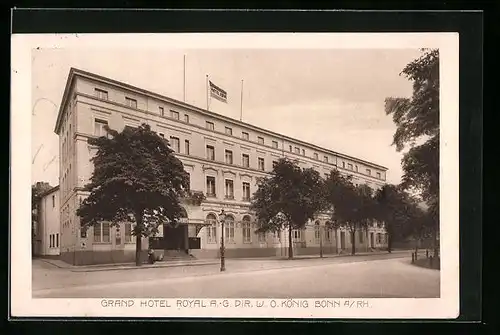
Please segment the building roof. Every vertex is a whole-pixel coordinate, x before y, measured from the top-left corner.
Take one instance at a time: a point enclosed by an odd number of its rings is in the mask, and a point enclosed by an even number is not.
[[[58,191],[59,189],[59,185],[55,186],[40,194],[40,199],[49,195]]]
[[[61,122],[66,105],[68,101],[68,96],[72,86],[75,76],[79,76],[106,83],[117,86],[162,100],[178,106],[183,107],[214,118],[225,121],[258,131],[270,134],[279,138],[286,140],[332,154],[336,156],[357,161],[385,171],[388,171],[387,167],[334,151],[300,140],[281,134],[247,123],[204,109],[197,107],[175,99],[134,86],[126,83],[72,67],[70,70],[63,95],[58,114],[54,131],[58,135],[61,126]]]

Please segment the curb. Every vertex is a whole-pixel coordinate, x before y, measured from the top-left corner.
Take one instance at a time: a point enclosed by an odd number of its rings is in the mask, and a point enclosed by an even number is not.
[[[210,261],[212,262],[197,263],[193,263],[173,264],[151,265],[152,264],[137,266],[132,266],[122,267],[118,266],[114,267],[107,267],[91,269],[85,268],[87,269],[80,269],[75,267],[70,269],[71,272],[98,272],[107,271],[130,270],[150,269],[155,268],[164,268],[179,267],[194,266],[215,265],[220,263],[217,261]]]

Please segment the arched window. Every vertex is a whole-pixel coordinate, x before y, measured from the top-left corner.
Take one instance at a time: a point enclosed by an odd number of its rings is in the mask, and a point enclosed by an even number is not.
[[[331,240],[331,222],[327,221],[325,224],[326,228],[325,229],[325,237],[326,241],[330,242]]]
[[[211,225],[207,227],[207,242],[210,243],[216,243],[217,241],[217,232],[216,234],[217,219],[215,215],[213,214],[208,214],[206,218],[206,223]]]
[[[243,241],[245,243],[251,243],[251,228],[250,217],[248,216],[244,216],[242,220]]]
[[[315,230],[315,237],[316,243],[319,243],[321,236],[320,227],[320,223],[321,222],[317,221],[316,220],[314,228]]]
[[[230,242],[234,242],[234,239],[235,225],[233,216],[227,215],[225,219],[225,239]]]

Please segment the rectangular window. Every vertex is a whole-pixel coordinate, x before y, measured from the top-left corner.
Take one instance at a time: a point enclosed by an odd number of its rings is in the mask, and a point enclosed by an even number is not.
[[[94,242],[102,242],[102,236],[101,238],[102,230],[102,223],[98,223],[93,226],[94,238]]]
[[[342,162],[342,168],[346,169],[345,168],[345,162]]]
[[[225,160],[226,164],[233,164],[233,152],[229,150],[225,150]]]
[[[108,122],[104,120],[96,119],[94,121],[94,135],[98,137],[105,136],[107,135],[107,131],[103,128],[108,125]]]
[[[300,148],[296,147],[295,148],[295,152],[296,154],[300,154]]]
[[[375,173],[377,174],[377,178],[380,179],[381,179],[381,173],[379,172]]]
[[[272,141],[272,147],[276,149],[278,149],[278,142],[276,141]]]
[[[137,100],[130,98],[126,97],[125,100],[126,98],[126,105],[132,108],[137,108]]]
[[[242,132],[242,138],[246,140],[249,140],[249,134],[246,132]]]
[[[209,160],[215,160],[215,150],[213,146],[206,145],[206,153],[207,157],[205,157]]]
[[[84,227],[80,229],[80,237],[83,238],[87,238],[87,229],[88,228]]]
[[[179,138],[175,137],[170,137],[170,143],[172,148],[176,153],[180,153],[180,142]]]
[[[359,166],[355,165],[355,171],[358,172],[358,167]]]
[[[317,160],[318,160],[318,153],[314,153],[314,159]]]
[[[55,247],[58,248],[59,246],[59,233],[57,233],[56,236],[56,242]]]
[[[292,152],[293,152],[293,149],[291,145],[289,147],[289,151]]]
[[[107,91],[95,88],[95,95],[98,99],[107,100],[108,100],[108,93]]]
[[[302,149],[302,155],[305,156],[305,149]]]
[[[190,144],[189,140],[185,140],[185,154],[188,155],[190,154]]]
[[[106,222],[103,222],[102,225],[102,241],[105,242],[110,242],[110,224]]]
[[[370,169],[366,169],[366,173],[371,176],[371,170]]]
[[[258,137],[258,143],[260,144],[264,144],[264,138],[262,137]]]
[[[170,114],[171,118],[178,120],[179,120],[179,113],[176,111],[170,110]]]
[[[49,237],[49,248],[52,248],[52,234],[50,234]]]
[[[260,158],[259,156],[258,161],[258,169],[262,171],[266,170],[265,169],[264,158]]]
[[[245,154],[242,154],[242,163],[243,167],[244,167],[248,168],[249,166],[249,155]]]
[[[206,128],[213,131],[214,129],[214,123],[209,121],[206,121]]]
[[[124,226],[125,234],[125,243],[130,243],[132,240],[132,233],[131,235],[132,230],[131,227],[131,223],[125,223],[125,228]]]
[[[186,113],[184,116],[184,122],[189,123],[190,122],[189,117],[188,113],[187,115]]]
[[[206,178],[207,196],[210,197],[214,197],[216,196],[215,183],[215,177],[207,176]]]
[[[348,168],[349,170],[353,170],[353,165],[350,163],[348,163]]]
[[[52,207],[55,208],[55,195],[52,195]]]
[[[273,161],[272,163],[273,169],[274,169],[278,162],[277,161]]]
[[[228,127],[225,127],[225,133],[228,135],[232,135],[232,128]]]
[[[228,199],[234,199],[234,189],[233,180],[226,179],[225,182],[225,198]]]
[[[249,201],[250,199],[250,183],[244,182],[243,183],[243,201]]]
[[[160,106],[159,108],[159,112],[161,116],[164,116],[164,108]]]
[[[324,162],[328,163],[328,156],[324,156]]]

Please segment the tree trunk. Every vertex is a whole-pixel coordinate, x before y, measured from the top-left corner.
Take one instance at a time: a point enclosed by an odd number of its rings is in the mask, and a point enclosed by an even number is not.
[[[136,226],[136,257],[135,255],[136,266],[141,266],[142,264],[142,256],[141,258],[142,250],[142,216],[136,215],[136,221],[137,219]]]
[[[352,234],[351,239],[352,250],[351,253],[353,255],[355,255],[355,243],[356,245],[355,238],[355,230],[353,230],[351,234]]]
[[[434,258],[438,257],[438,247],[439,247],[437,239],[437,232],[438,234],[437,224],[434,224],[433,229],[433,250],[434,248],[433,256]]]
[[[338,246],[337,228],[334,229],[335,236],[335,240],[336,254],[338,254],[339,253]]]
[[[289,240],[288,251],[288,259],[293,259],[293,251],[292,234],[292,227],[293,226],[289,225],[288,230]]]
[[[387,243],[388,253],[391,253],[392,251],[392,238],[390,233],[388,231],[387,236]]]

